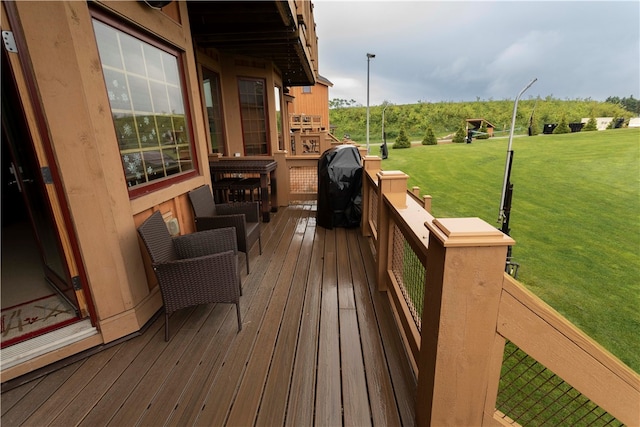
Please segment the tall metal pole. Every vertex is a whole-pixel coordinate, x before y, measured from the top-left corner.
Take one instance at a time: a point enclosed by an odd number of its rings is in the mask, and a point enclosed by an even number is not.
[[[516,115],[518,102],[523,93],[538,79],[534,78],[526,87],[522,89],[516,98],[514,105],[507,154],[504,179],[502,192],[500,209],[498,222],[501,222],[501,231],[510,236],[510,230],[509,226],[511,206],[513,193],[513,185],[510,181],[510,177],[512,166],[513,156],[512,143],[515,126]],[[505,267],[506,272],[516,278],[519,265],[512,261],[512,247],[508,246]]]
[[[382,112],[382,142],[383,140],[381,147],[381,158],[383,159],[387,159],[388,157],[388,151],[386,142],[385,123],[385,112],[388,106],[389,105],[384,105]]]
[[[504,178],[501,199],[500,209],[499,216],[499,221],[503,221],[504,217],[505,201],[507,194],[507,192],[511,167],[511,159],[513,155],[512,146],[513,137],[515,125],[518,102],[523,93],[538,80],[535,77],[527,86],[523,88],[517,96],[515,101],[512,115],[512,119],[510,132],[508,146]]]
[[[383,107],[382,114],[382,130],[381,135],[384,143],[385,139],[385,133],[384,129],[385,123],[385,110],[387,109],[388,105],[386,105]]]
[[[366,113],[367,117],[366,128],[366,141],[367,155],[370,154],[369,130],[370,122],[369,99],[369,86],[370,64],[370,59],[375,58],[375,54],[367,53],[367,104]]]

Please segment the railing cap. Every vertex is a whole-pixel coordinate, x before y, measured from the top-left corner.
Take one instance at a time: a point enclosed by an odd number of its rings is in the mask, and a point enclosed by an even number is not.
[[[442,242],[444,247],[477,246],[510,246],[515,244],[515,241],[510,237],[481,219],[476,217],[470,218],[437,218],[430,222],[425,222],[425,226],[431,231],[432,235]]]
[[[385,179],[406,179],[410,176],[401,171],[395,170],[382,170],[377,173],[377,174],[380,178]]]

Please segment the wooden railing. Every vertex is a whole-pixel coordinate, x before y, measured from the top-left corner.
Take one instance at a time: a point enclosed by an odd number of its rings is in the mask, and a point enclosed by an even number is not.
[[[407,175],[399,171],[383,171],[380,157],[369,156],[364,159],[362,210],[362,234],[371,237],[377,269],[376,276],[379,289],[387,294],[418,380],[416,400],[416,420],[419,425],[612,425],[640,425],[640,377],[518,282],[504,272],[507,247],[516,242],[479,218],[435,218],[429,213],[431,197],[419,198],[419,189],[407,190]],[[290,201],[315,199],[317,195],[317,155],[306,157],[291,156],[283,152],[274,156],[278,162],[279,186],[286,182],[287,188],[279,190],[279,194],[287,194]]]
[[[289,125],[290,125],[290,129],[294,131],[298,130],[303,131],[319,131],[323,129],[322,121],[322,117],[318,115],[292,114],[290,114]]]
[[[379,289],[387,292],[418,379],[416,402],[416,420],[419,425],[537,425],[546,423],[553,425],[640,425],[640,377],[516,281],[504,273],[507,247],[516,242],[479,218],[435,219],[424,207],[430,204],[430,198],[420,199],[415,188],[407,193],[407,175],[399,171],[381,171],[379,158],[367,157],[364,165],[362,233],[374,241]]]

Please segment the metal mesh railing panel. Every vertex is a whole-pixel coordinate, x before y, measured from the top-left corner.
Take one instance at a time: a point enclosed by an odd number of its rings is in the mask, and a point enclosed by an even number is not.
[[[369,217],[376,231],[378,228],[378,196],[377,187],[372,187],[369,193]]]
[[[586,426],[619,426],[623,424],[579,392],[554,373],[528,355],[511,342],[506,342],[496,406],[497,410],[510,419],[523,426],[557,426],[564,425],[571,426],[575,425]]]
[[[301,166],[297,167],[289,167],[290,189],[290,193],[305,194],[317,194],[318,190],[318,185],[317,168],[309,166]]]
[[[421,331],[421,323],[423,308],[424,291],[425,275],[426,271],[416,254],[406,240],[398,227],[394,223],[393,230],[393,240],[392,271],[417,326],[419,331]]]

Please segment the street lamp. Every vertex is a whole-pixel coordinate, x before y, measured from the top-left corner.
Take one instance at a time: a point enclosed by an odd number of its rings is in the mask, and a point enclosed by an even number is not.
[[[375,58],[375,54],[368,53],[366,54],[367,58],[367,109],[366,114],[367,112],[366,135],[366,139],[367,155],[370,154],[369,139],[369,126],[370,122],[369,101],[369,83],[370,63],[370,59]]]

